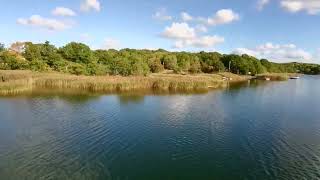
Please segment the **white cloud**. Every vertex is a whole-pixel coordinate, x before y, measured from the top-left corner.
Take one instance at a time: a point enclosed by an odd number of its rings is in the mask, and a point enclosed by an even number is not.
[[[197,21],[205,25],[215,26],[220,25],[227,24],[231,23],[240,19],[240,18],[239,14],[238,14],[231,9],[220,9],[222,10],[218,10],[213,16],[209,17],[198,17],[194,18],[194,17],[185,12],[182,12],[180,15],[183,22],[193,21]],[[270,1],[268,0],[263,0],[266,1]]]
[[[181,19],[185,22],[193,20],[193,17],[187,13],[186,12],[182,12],[181,15]]]
[[[203,25],[197,25],[195,28],[196,31],[199,32],[204,33],[208,31],[207,27]]]
[[[71,24],[67,23],[68,22],[61,21],[54,19],[46,18],[42,17],[39,15],[33,15],[29,18],[19,18],[17,21],[18,24],[29,26],[39,27],[52,31],[59,31],[71,28]]]
[[[204,21],[207,24],[213,26],[225,24],[228,24],[234,21],[240,20],[239,19],[239,15],[232,10],[230,9],[222,9],[218,11],[217,11],[215,15],[206,19],[200,17],[200,21]]]
[[[238,48],[234,50],[233,53],[234,54],[243,55],[241,54],[246,54],[252,56],[258,57],[259,55],[260,54],[256,51],[251,49],[243,48]]]
[[[204,48],[211,47],[224,42],[224,38],[219,36],[215,36],[217,35],[213,36],[206,36],[196,37],[192,39],[181,41],[177,41],[175,45],[176,48],[182,48],[188,46],[190,46],[200,48]]]
[[[258,0],[257,6],[258,10],[262,10],[270,1],[271,0]]]
[[[152,15],[153,18],[157,20],[164,21],[172,20],[172,17],[168,15],[167,14],[167,10],[165,8],[161,8],[157,10],[154,15]]]
[[[239,19],[239,15],[230,9],[222,9],[217,11],[213,17],[206,18],[202,17],[195,18],[190,15],[186,12],[182,12],[180,15],[183,22],[179,23],[180,22],[173,22],[169,27],[168,25],[161,34],[162,37],[175,41],[173,47],[176,48],[194,47],[197,48],[206,48],[211,47],[224,42],[224,38],[216,35],[199,35],[200,33],[204,33],[208,32],[207,26],[215,26],[224,24],[228,24]],[[165,9],[160,9],[153,17],[157,19],[164,20],[171,20],[172,18],[171,16],[167,16]],[[189,26],[188,21],[198,22],[198,24],[193,27]]]
[[[308,52],[304,51],[304,50],[297,47],[296,45],[292,44],[284,44],[282,45],[270,43],[265,43],[267,44],[260,45],[256,47],[251,49],[245,48],[239,48],[233,51],[234,54],[246,54],[260,58],[266,58],[272,61],[283,62],[312,62],[313,60],[313,56]]]
[[[62,7],[56,7],[52,12],[53,15],[58,16],[76,16],[76,13],[72,10],[68,8]]]
[[[119,40],[111,38],[106,38],[104,41],[104,43],[102,49],[119,49],[121,48],[121,44]]]
[[[163,37],[174,39],[191,39],[195,37],[196,36],[195,29],[191,27],[186,23],[171,23],[173,24],[169,27],[166,27],[164,32],[162,34]]]
[[[280,5],[281,3],[281,7],[282,7],[288,11],[293,13],[301,11],[305,11],[309,14],[315,15],[316,14],[320,13],[320,1],[318,0],[281,0]]]
[[[205,36],[198,38],[193,41],[192,45],[196,47],[211,47],[216,45],[219,44],[223,43],[225,40],[224,38],[216,35],[212,36]]]
[[[99,0],[83,0],[80,7],[81,11],[87,12],[93,10],[98,11],[98,13],[101,9],[100,3]]]
[[[172,25],[168,27],[166,27],[164,31],[161,35],[165,38],[170,39],[174,41],[174,43],[173,47],[177,49],[188,47],[203,48],[211,47],[224,42],[224,38],[216,35],[212,36],[207,35],[205,36],[198,36],[196,32],[197,32],[197,27],[195,28],[191,27],[186,23],[172,23]],[[206,27],[201,27],[204,28]]]

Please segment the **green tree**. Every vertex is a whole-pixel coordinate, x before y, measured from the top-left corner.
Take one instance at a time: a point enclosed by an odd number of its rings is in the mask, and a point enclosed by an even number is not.
[[[148,64],[151,72],[154,73],[158,73],[163,71],[164,70],[164,66],[161,63],[161,62],[160,58],[156,57],[152,57],[148,60]]]
[[[25,49],[23,53],[23,56],[27,59],[25,60],[31,61],[35,60],[40,61],[42,61],[41,50],[41,46],[34,44],[30,42],[29,42],[25,44]]]
[[[86,68],[86,70],[89,76],[90,75],[105,75],[109,73],[110,73],[109,67],[106,65],[100,64],[96,62],[92,62],[88,64]]]
[[[150,72],[150,68],[149,68],[148,64],[141,59],[139,58],[135,58],[137,59],[133,59],[131,62],[132,69],[130,75],[146,75]]]
[[[177,63],[179,67],[181,70],[182,71],[188,71],[190,68],[190,58],[189,54],[188,54],[184,52],[182,53],[178,53],[177,56]]]
[[[176,68],[177,64],[177,57],[174,55],[165,55],[162,59],[162,64],[163,64],[165,69],[172,70]]]
[[[249,71],[250,72],[253,74],[260,74],[265,72],[266,71],[265,69],[259,60],[252,56],[250,56],[245,54],[240,57],[244,58],[242,59],[245,60],[248,65]]]
[[[51,45],[49,41],[46,41],[45,44],[41,44],[40,47],[40,53],[43,61],[44,61],[50,66],[52,66],[54,64],[54,60],[57,59],[58,55],[57,48],[53,45]],[[55,57],[55,59],[52,59],[52,57]],[[62,60],[62,57],[61,58]]]
[[[194,74],[195,73],[200,73],[201,71],[201,67],[200,60],[197,56],[193,56],[191,60],[190,61],[190,65],[189,72]]]
[[[83,75],[87,74],[87,72],[85,66],[83,64],[75,63],[71,63],[69,64],[67,69],[69,73],[77,75]]]
[[[131,66],[130,62],[127,58],[121,57],[116,57],[113,61],[110,68],[111,72],[111,74],[116,75],[120,75],[127,76],[131,75],[131,70],[130,72]]]
[[[201,70],[206,73],[210,73],[223,71],[225,70],[225,66],[224,65],[221,61],[222,55],[216,52],[211,53],[201,52],[200,51],[199,55],[201,62]]]
[[[64,59],[65,59],[72,62],[79,63],[87,64],[93,61],[94,61],[94,55],[90,48],[86,45],[81,43],[79,43],[72,42],[68,44],[60,49],[59,51]]]
[[[28,61],[25,60],[17,55],[17,54],[6,51],[0,53],[0,69],[7,70],[13,70],[24,69],[28,69],[29,65],[28,66]]]
[[[236,55],[227,55],[223,57],[222,56],[222,61],[226,67],[228,67],[230,62],[230,68],[231,72],[237,74],[241,74],[245,75],[248,74],[249,70],[249,65],[247,61],[240,56]]]

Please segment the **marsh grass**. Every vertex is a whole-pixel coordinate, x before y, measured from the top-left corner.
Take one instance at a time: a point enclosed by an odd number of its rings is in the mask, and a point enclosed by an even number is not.
[[[30,71],[0,71],[0,94],[5,95],[17,94],[20,93],[33,90],[32,89],[33,83],[33,79]]]
[[[257,78],[259,80],[265,80],[266,78],[270,78],[271,81],[286,81],[291,77],[296,75],[297,74],[285,73],[271,73],[269,74],[263,74],[257,75],[256,79]]]
[[[224,87],[228,84],[222,79],[222,76],[233,76],[238,80],[246,80],[246,78],[231,74],[206,74],[188,75],[166,74],[151,74],[147,76],[131,76],[127,77],[119,76],[79,76],[66,74],[52,73],[36,73],[29,71],[0,71],[0,77],[2,81],[0,83],[0,94],[4,95],[28,91],[39,88],[46,89],[44,88],[53,89],[66,89],[78,91],[101,92],[125,92],[143,90],[168,91],[173,92],[200,91],[208,90],[210,88],[219,88]]]

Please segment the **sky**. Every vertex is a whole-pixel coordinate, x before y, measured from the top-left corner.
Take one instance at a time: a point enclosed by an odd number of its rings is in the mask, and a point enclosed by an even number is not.
[[[156,49],[160,48],[172,51],[188,51],[192,52],[207,51],[217,51],[221,53],[247,54],[261,58],[266,58],[276,62],[288,62],[292,61],[320,63],[320,0],[156,0],[43,0],[0,0],[0,41],[8,46],[12,43],[18,41],[29,41],[40,43],[47,40],[59,47],[73,41],[87,44],[93,49],[119,49],[124,48],[147,49]]]

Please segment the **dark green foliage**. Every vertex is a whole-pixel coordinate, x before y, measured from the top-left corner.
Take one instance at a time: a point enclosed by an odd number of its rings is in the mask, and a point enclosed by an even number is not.
[[[93,62],[89,63],[86,67],[86,71],[88,75],[105,75],[110,73],[109,67],[107,65],[99,64],[95,62]]]
[[[61,55],[56,53],[54,53],[49,55],[48,54],[48,59],[49,60],[45,61],[54,71],[58,71],[60,72],[64,71],[64,68],[68,62],[67,61],[63,59]]]
[[[198,53],[178,52],[169,52],[161,49],[154,51],[146,50],[124,49],[119,51],[115,50],[99,50],[93,51],[86,44],[72,42],[59,49],[52,45],[48,41],[43,44],[34,44],[30,42],[26,43],[24,50],[21,54],[4,49],[4,44],[0,44],[0,69],[29,69],[35,71],[55,71],[69,73],[79,75],[106,75],[106,74],[127,76],[134,75],[146,75],[149,73],[159,73],[165,70],[172,70],[176,73],[209,73],[222,72],[228,70],[230,65],[230,71],[237,74],[247,74],[251,73],[252,75],[266,73],[289,73],[320,74],[320,65],[315,64],[293,63],[287,63],[281,64],[271,62],[265,59],[259,60],[257,58],[247,55],[222,55],[216,52],[202,52]]]
[[[291,63],[291,67],[292,65],[296,71],[297,72],[306,74],[315,75],[320,74],[320,66],[316,64],[309,64],[295,63]]]
[[[77,63],[82,63],[87,64],[94,60],[93,52],[91,50],[86,44],[72,42],[68,44],[60,49],[59,51],[63,57],[64,58],[69,61],[71,61]]]
[[[47,71],[49,68],[47,64],[43,61],[40,59],[32,59],[29,63],[29,69],[33,71],[44,72],[42,71]]]
[[[96,57],[98,63],[107,65],[112,63],[113,59],[116,57],[118,52],[117,51],[107,50],[109,51],[105,50],[98,50],[94,52],[94,56]]]
[[[189,72],[194,74],[195,73],[200,73],[201,71],[201,67],[200,60],[197,56],[193,56],[195,57],[192,57],[190,61],[190,65]]]
[[[190,65],[190,58],[189,54],[182,52],[183,53],[178,53],[177,56],[177,63],[180,70],[181,68],[181,71],[189,71]]]
[[[23,56],[24,56],[26,60],[31,61],[35,60],[40,61],[42,60],[41,51],[41,46],[39,45],[28,42],[28,43],[25,44],[25,50],[23,54]]]
[[[122,75],[127,76],[131,75],[130,69],[131,69],[129,61],[127,58],[116,57],[113,61],[112,60],[110,71],[111,69],[111,74],[114,75]]]
[[[259,60],[254,57],[247,55],[242,55],[243,60],[247,62],[248,63],[249,71],[252,74],[261,74],[266,72],[265,68],[263,66]]]
[[[87,74],[86,67],[84,65],[77,63],[71,63],[71,64],[67,66],[67,71],[72,74],[78,75],[82,75]]]
[[[165,69],[172,70],[174,70],[176,68],[177,64],[177,57],[174,55],[165,55],[162,59],[162,64],[163,64]]]
[[[222,55],[216,52],[210,53],[200,52],[199,55],[201,62],[201,68],[202,72],[207,73],[211,73],[224,71],[225,70],[225,66],[224,65],[221,61],[221,59]]]
[[[161,63],[161,62],[160,58],[156,57],[153,57],[149,59],[148,62],[149,67],[151,72],[154,73],[158,73],[164,71],[164,67]]]
[[[139,58],[135,59],[133,58],[131,61],[131,68],[132,66],[131,70],[130,75],[147,75],[150,71],[150,69],[147,63],[143,61],[143,60]]]
[[[249,73],[247,72],[250,72],[250,66],[249,62],[244,59],[240,56],[236,55],[227,55],[222,57],[222,61],[226,67],[229,67],[229,63],[230,65],[230,71],[233,73],[237,74],[241,74],[245,75]]]

